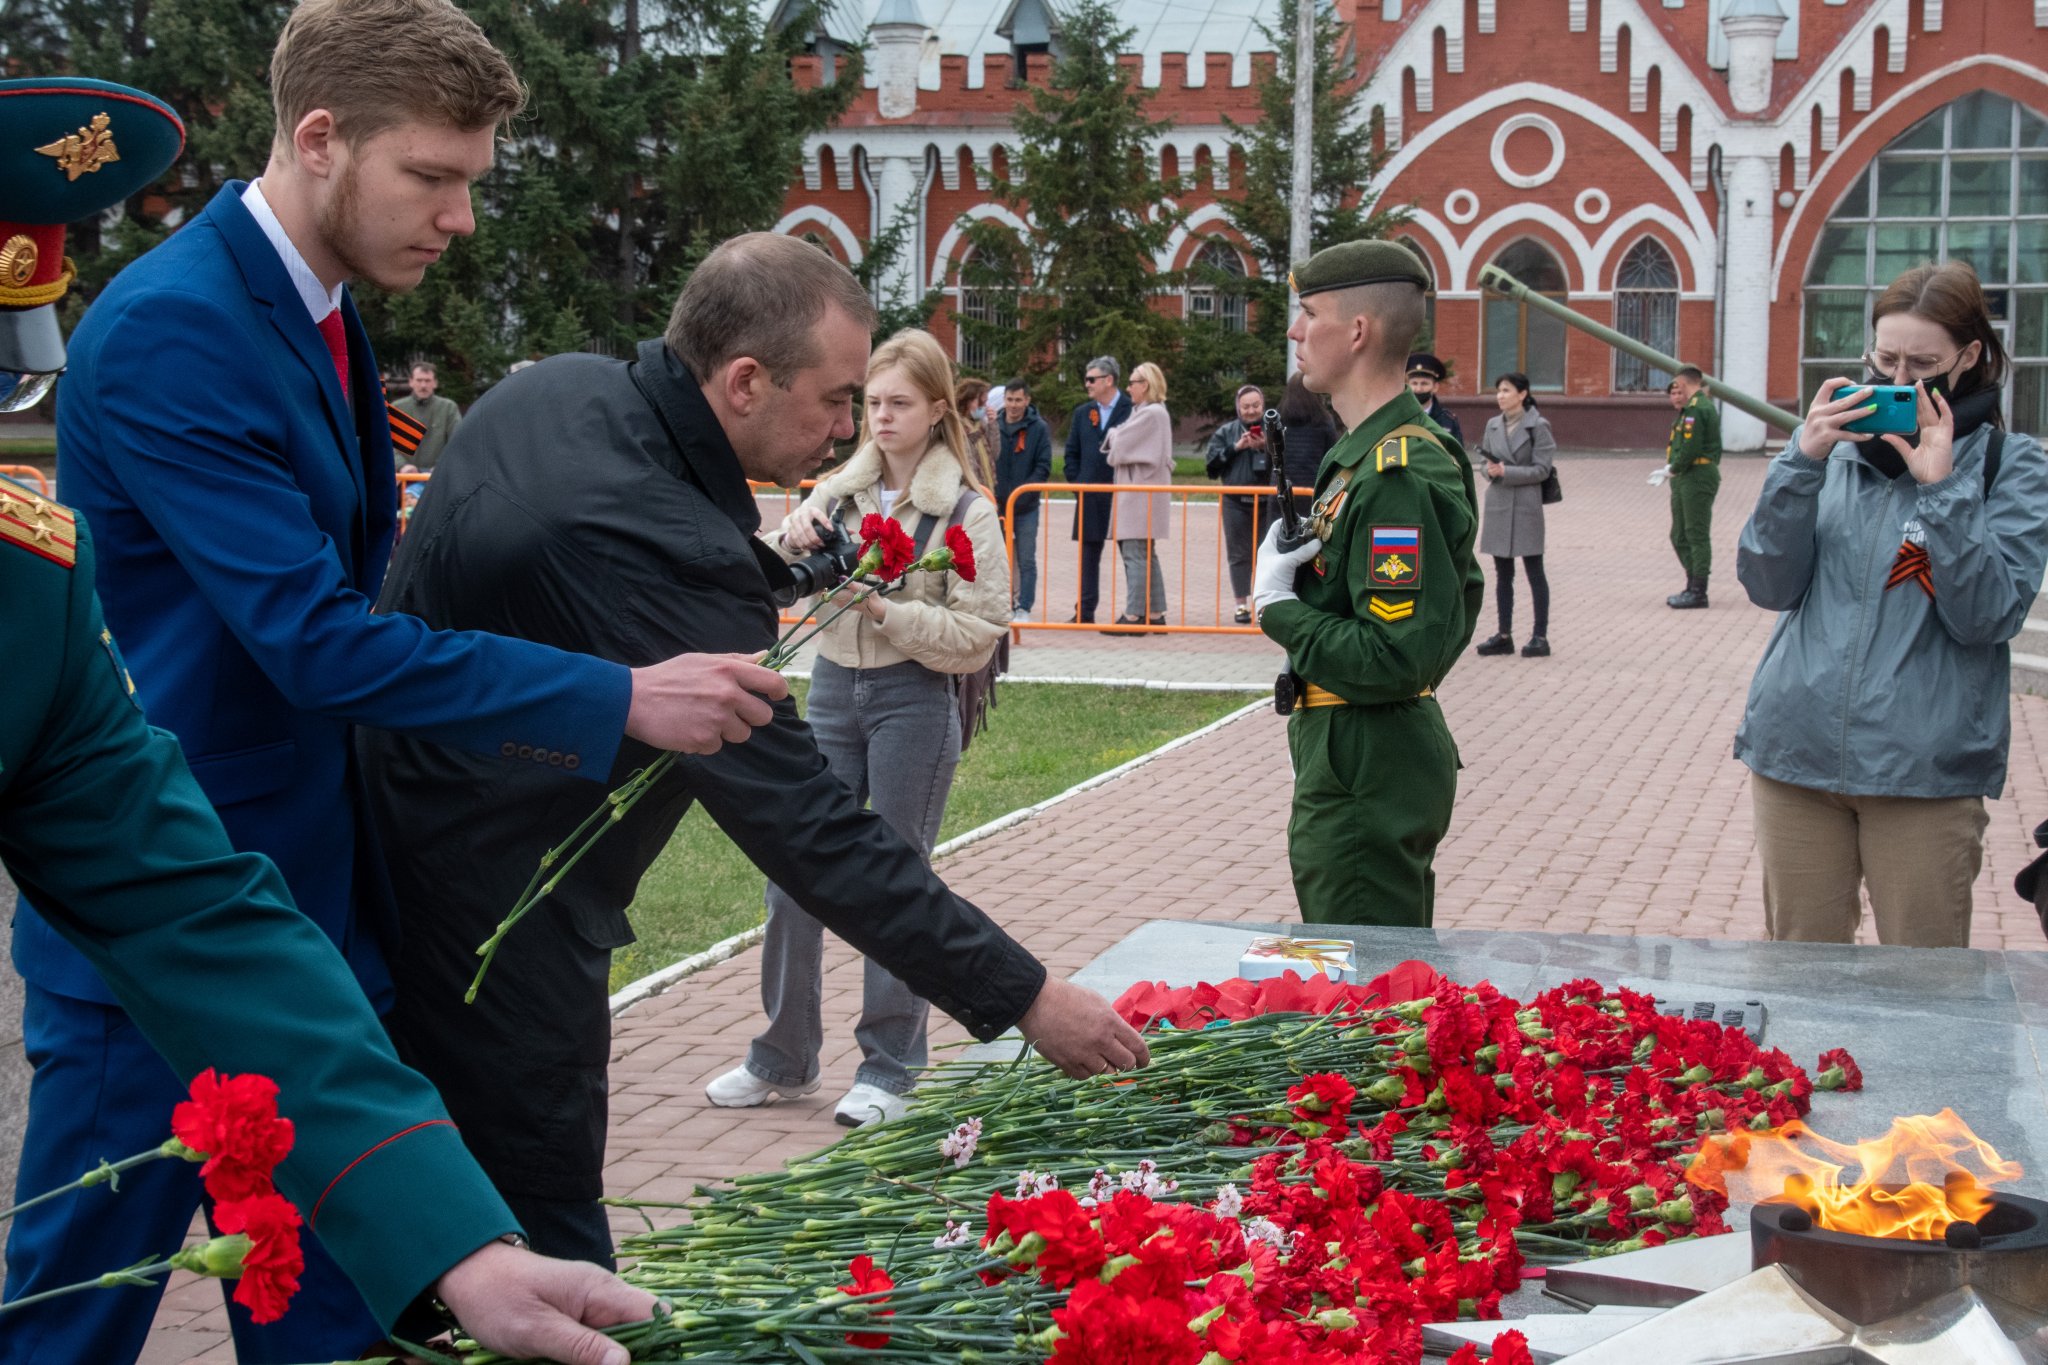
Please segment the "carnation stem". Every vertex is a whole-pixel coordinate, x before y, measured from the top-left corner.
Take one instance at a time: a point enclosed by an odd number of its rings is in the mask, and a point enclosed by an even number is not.
[[[19,1203],[0,1212],[0,1222],[5,1222],[22,1212],[68,1193],[104,1183],[118,1190],[118,1176],[130,1170],[153,1161],[177,1154],[165,1144],[114,1163],[102,1161],[100,1165],[67,1184]]]
[[[97,1277],[0,1303],[0,1315],[70,1294],[96,1288],[146,1284],[148,1277],[164,1275],[174,1267],[168,1259],[148,1261],[119,1271],[109,1272]]]

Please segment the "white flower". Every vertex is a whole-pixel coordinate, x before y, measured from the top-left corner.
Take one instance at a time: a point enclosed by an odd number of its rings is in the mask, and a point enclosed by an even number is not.
[[[1213,1204],[1213,1211],[1217,1216],[1227,1218],[1238,1218],[1243,1210],[1243,1199],[1235,1185],[1226,1183],[1219,1190]]]
[[[1264,1217],[1256,1217],[1243,1225],[1246,1238],[1265,1243],[1283,1254],[1290,1254],[1294,1249],[1297,1235],[1284,1230]]]
[[[933,1248],[942,1250],[959,1248],[974,1245],[977,1241],[971,1223],[958,1223],[949,1218],[946,1222],[946,1230],[932,1242]]]
[[[978,1116],[956,1127],[947,1137],[940,1140],[939,1149],[943,1157],[951,1159],[956,1168],[963,1168],[973,1159],[982,1131],[982,1121]]]
[[[1137,1191],[1152,1200],[1161,1200],[1179,1189],[1177,1180],[1159,1177],[1157,1163],[1149,1159],[1142,1159],[1135,1171],[1125,1172],[1121,1178],[1122,1189]]]
[[[1019,1173],[1016,1179],[1015,1199],[1022,1200],[1048,1193],[1060,1187],[1057,1176],[1050,1173],[1041,1173],[1027,1169]]]
[[[1083,1208],[1092,1208],[1110,1201],[1117,1187],[1117,1181],[1099,1167],[1091,1178],[1087,1194],[1077,1201]]]

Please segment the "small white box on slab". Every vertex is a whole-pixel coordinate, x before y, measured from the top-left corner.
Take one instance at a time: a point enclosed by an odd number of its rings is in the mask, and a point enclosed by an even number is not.
[[[1357,978],[1353,958],[1355,945],[1349,940],[1263,936],[1253,940],[1240,960],[1237,973],[1240,978],[1253,981],[1276,978],[1291,970],[1303,978],[1321,974],[1333,982],[1354,983]]]

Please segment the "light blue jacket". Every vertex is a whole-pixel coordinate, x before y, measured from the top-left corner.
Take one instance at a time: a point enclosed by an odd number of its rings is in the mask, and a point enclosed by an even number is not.
[[[1741,538],[1736,573],[1753,603],[1782,612],[1756,672],[1733,752],[1754,771],[1779,781],[1845,795],[1935,798],[2000,795],[2006,778],[2009,729],[2009,644],[2022,627],[2048,564],[2048,461],[2035,438],[2011,432],[2004,439],[2000,466],[1987,500],[1982,467],[1992,428],[1984,425],[1957,442],[1951,475],[1923,487],[1908,473],[1890,479],[1867,461],[1856,443],[1839,443],[1824,462],[1800,454],[1797,431],[1767,472],[1764,489]],[[1886,588],[1902,544],[1924,545],[1932,596],[1912,578]]]

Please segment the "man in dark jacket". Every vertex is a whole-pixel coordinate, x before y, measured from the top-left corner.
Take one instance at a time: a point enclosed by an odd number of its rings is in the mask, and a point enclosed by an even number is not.
[[[1028,491],[1017,498],[1012,509],[1011,494],[1022,485],[1046,482],[1050,476],[1052,448],[1049,427],[1032,402],[1028,381],[1021,376],[1007,383],[996,425],[995,459],[998,508],[1012,521],[1009,530],[1014,549],[1013,584],[1013,615],[1026,618],[1033,604],[1037,575],[1037,540],[1041,494]]]
[[[626,912],[641,878],[694,800],[801,906],[984,1040],[1019,1025],[1048,1058],[1077,1076],[1144,1063],[1144,1043],[1097,996],[1058,980],[976,908],[946,889],[917,852],[834,777],[787,699],[747,743],[679,762],[503,945],[474,1005],[462,1002],[480,944],[518,897],[543,851],[560,843],[594,808],[590,786],[566,774],[556,752],[506,750],[518,767],[392,733],[366,733],[361,748],[404,924],[392,1028],[403,1056],[435,1082],[469,1144],[540,1249],[605,1264],[612,1246],[602,1207],[610,951],[633,941]],[[395,561],[379,609],[415,614],[437,629],[479,629],[561,644],[619,661],[668,656],[678,640],[704,650],[755,654],[776,638],[775,585],[790,581],[783,562],[753,535],[760,518],[748,478],[793,486],[853,432],[850,401],[862,387],[873,315],[867,296],[843,268],[800,241],[763,233],[729,240],[694,271],[663,339],[645,342],[627,362],[580,354],[549,359],[493,388],[472,410],[445,454]],[[651,761],[656,750],[629,741],[609,774],[614,785]],[[561,451],[576,451],[576,477],[562,478]]]
[[[1447,376],[1447,368],[1442,360],[1430,353],[1420,352],[1409,355],[1407,363],[1407,382],[1409,388],[1423,407],[1424,415],[1447,432],[1463,446],[1464,440],[1459,422],[1438,396],[1437,389]]]
[[[1267,401],[1258,385],[1248,383],[1239,387],[1235,396],[1236,417],[1218,427],[1209,440],[1205,454],[1205,468],[1210,478],[1220,480],[1225,487],[1267,485],[1272,483],[1271,446],[1263,421]],[[1235,605],[1235,621],[1241,625],[1251,621],[1249,600],[1253,554],[1262,533],[1259,528],[1270,524],[1277,511],[1276,499],[1243,494],[1225,494],[1222,499],[1223,534]]]
[[[1083,374],[1089,397],[1072,411],[1065,449],[1062,476],[1065,482],[1081,484],[1111,484],[1115,474],[1102,448],[1104,434],[1130,417],[1132,403],[1118,387],[1120,372],[1115,358],[1101,355],[1089,362]],[[1080,542],[1079,595],[1073,622],[1093,622],[1098,602],[1101,557],[1111,526],[1113,496],[1105,492],[1092,495],[1078,493],[1072,538]]]

